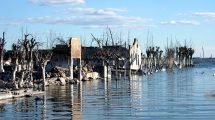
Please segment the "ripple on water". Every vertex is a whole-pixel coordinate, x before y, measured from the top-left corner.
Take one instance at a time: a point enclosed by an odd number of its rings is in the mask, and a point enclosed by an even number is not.
[[[47,89],[46,95],[42,96],[40,101],[35,101],[34,97],[24,98],[20,98],[13,100],[8,100],[0,104],[0,118],[9,119],[51,119],[60,120],[73,119],[77,120],[82,119],[92,120],[99,119],[129,119],[127,120],[134,119],[160,120],[198,119],[206,120],[215,118],[215,81],[213,75],[215,67],[197,66],[199,67],[181,70],[176,70],[172,72],[162,72],[149,76],[132,76],[130,80],[126,79],[118,80],[107,80],[109,81],[100,80],[81,82],[80,84],[68,86],[49,86]]]

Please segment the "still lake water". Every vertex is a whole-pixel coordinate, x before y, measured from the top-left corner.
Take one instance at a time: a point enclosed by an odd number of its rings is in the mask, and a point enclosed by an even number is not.
[[[43,99],[36,101],[34,97],[0,101],[0,120],[21,119],[29,120],[36,119],[44,119],[65,120],[69,119],[78,120],[98,120],[107,119],[114,120],[123,119],[134,120],[132,119],[159,120],[182,120],[199,119],[204,120],[215,119],[215,78],[212,73],[215,73],[215,65],[210,65],[197,65],[196,67],[182,70],[175,70],[172,72],[162,72],[156,73],[150,76],[132,76],[130,80],[126,79],[116,80],[98,80],[82,82],[80,84],[68,86],[49,86],[47,89],[46,95],[38,96]]]

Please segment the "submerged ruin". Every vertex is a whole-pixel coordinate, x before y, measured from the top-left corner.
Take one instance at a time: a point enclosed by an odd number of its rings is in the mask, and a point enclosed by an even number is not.
[[[1,88],[14,89],[33,88],[45,90],[45,86],[50,85],[58,85],[75,84],[82,80],[106,79],[116,79],[116,80],[128,77],[132,74],[145,75],[151,74],[155,72],[176,68],[193,67],[193,60],[194,49],[186,46],[168,47],[163,50],[158,46],[147,46],[145,53],[142,50],[140,42],[137,38],[134,38],[132,44],[130,45],[125,42],[115,42],[112,31],[108,28],[108,32],[109,37],[107,37],[106,41],[99,39],[92,35],[94,42],[95,40],[98,46],[85,46],[81,44],[80,38],[75,38],[71,37],[66,43],[61,38],[59,43],[54,46],[50,49],[39,49],[40,43],[30,34],[25,34],[23,38],[14,43],[11,50],[5,50],[4,45],[6,44],[5,39],[5,32],[0,39],[1,64],[0,71],[1,76],[0,84]],[[111,44],[109,40],[112,40]]]

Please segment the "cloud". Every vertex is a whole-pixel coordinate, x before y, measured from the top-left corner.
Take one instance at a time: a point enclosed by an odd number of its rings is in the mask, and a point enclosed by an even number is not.
[[[215,12],[196,12],[194,13],[193,14],[193,15],[198,16],[204,17],[215,18]]]
[[[57,13],[76,13],[88,15],[115,15],[120,12],[124,12],[127,10],[123,9],[113,8],[97,9],[93,8],[87,8],[78,7],[74,8],[68,8],[61,11],[57,11]]]
[[[2,23],[0,21],[0,25],[5,26],[18,26],[22,24],[18,22],[12,22],[4,23],[6,22]]]
[[[117,16],[80,16],[62,17],[44,16],[45,17],[29,18],[27,20],[28,22],[39,23],[56,24],[66,24],[83,25],[102,25],[107,24],[105,25],[111,24],[115,25],[119,24],[132,23],[136,23],[144,20],[140,18],[131,17]]]
[[[149,27],[153,28],[158,26],[154,25],[150,24],[151,25],[147,24],[135,24],[131,25],[125,24],[124,25],[122,24],[120,25],[108,25],[108,27],[113,28],[120,28],[135,29],[145,29],[147,26],[147,28]],[[90,25],[88,26],[84,26],[84,28],[89,29],[103,29],[107,28],[107,25]]]
[[[21,25],[22,21],[12,18],[4,17],[0,17],[0,25],[3,26],[16,26]]]
[[[171,20],[169,21],[164,21],[160,22],[161,24],[166,25],[197,25],[201,24],[197,21],[193,20]]]
[[[37,4],[45,6],[55,6],[59,5],[74,4],[81,4],[85,3],[85,0],[28,0],[29,2],[33,4]]]
[[[141,28],[154,26],[149,23],[150,20],[144,19],[140,17],[136,17],[130,16],[120,15],[120,13],[128,11],[126,9],[114,8],[104,8],[100,9],[89,7],[81,7],[75,6],[77,7],[73,7],[55,11],[56,14],[47,16],[35,17],[30,17],[23,20],[27,23],[51,24],[67,24],[80,26],[86,28],[99,28],[108,26],[117,27],[137,28]],[[85,3],[85,0],[57,0],[29,0],[31,3],[43,5],[62,5],[68,3],[75,4]]]
[[[96,28],[103,27],[108,25],[109,26],[113,26],[130,27],[138,27],[149,26],[149,20],[146,20],[140,17],[130,17],[118,15],[105,15],[99,16],[95,15],[91,15],[89,16],[79,16],[61,17],[47,16],[32,18],[30,17],[26,19],[26,22],[31,23],[36,23],[53,24],[65,24],[78,25],[86,27],[92,27]]]

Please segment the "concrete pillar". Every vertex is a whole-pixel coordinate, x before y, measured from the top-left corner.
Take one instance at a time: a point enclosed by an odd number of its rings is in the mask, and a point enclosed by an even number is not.
[[[70,78],[72,81],[73,77],[73,58],[71,58],[70,71]]]
[[[82,78],[82,70],[81,59],[78,60],[80,60],[79,67],[80,67],[79,72],[79,79],[81,82]]]
[[[103,68],[104,66],[103,70],[104,69],[103,73],[104,72],[103,74],[104,76],[103,75],[104,79],[108,79],[108,70],[106,65],[104,63]]]

